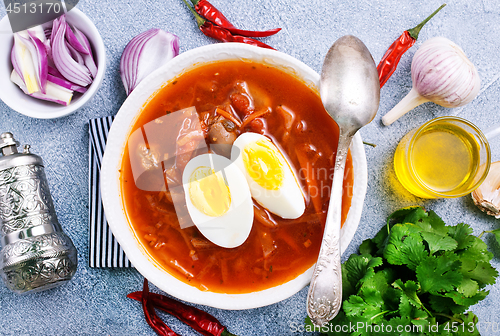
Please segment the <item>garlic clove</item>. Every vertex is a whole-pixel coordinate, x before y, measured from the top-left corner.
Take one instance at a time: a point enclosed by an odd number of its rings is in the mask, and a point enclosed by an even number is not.
[[[491,164],[489,173],[486,178],[483,182],[476,190],[471,193],[473,200],[477,207],[488,214],[497,218],[500,218],[500,160]]]

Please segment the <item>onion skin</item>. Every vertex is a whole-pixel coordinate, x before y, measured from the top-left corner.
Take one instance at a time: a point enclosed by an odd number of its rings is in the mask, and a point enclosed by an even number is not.
[[[383,125],[389,125],[413,108],[423,103],[430,101],[447,108],[453,108],[462,106],[472,101],[480,91],[480,78],[477,70],[460,47],[445,37],[436,37],[425,41],[414,55],[411,67],[411,73],[413,88],[407,96],[382,118]]]
[[[475,205],[481,210],[489,215],[496,217],[497,219],[500,218],[500,161],[491,163],[490,170],[486,178],[480,186],[475,190],[471,194],[473,200]]]

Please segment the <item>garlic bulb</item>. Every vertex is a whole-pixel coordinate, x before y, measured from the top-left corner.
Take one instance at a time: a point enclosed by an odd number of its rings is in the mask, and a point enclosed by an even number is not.
[[[480,186],[471,194],[475,204],[483,211],[490,215],[500,218],[500,160],[491,164],[489,173],[486,178]]]
[[[435,37],[424,42],[414,56],[411,67],[411,75],[413,84],[413,88],[406,97],[382,118],[382,122],[386,125],[390,125],[400,117],[412,109],[421,104],[430,101],[442,106],[450,108],[462,106],[473,100],[478,94],[480,87],[480,80],[479,75],[475,67],[470,61],[460,47],[453,42],[443,37]]]

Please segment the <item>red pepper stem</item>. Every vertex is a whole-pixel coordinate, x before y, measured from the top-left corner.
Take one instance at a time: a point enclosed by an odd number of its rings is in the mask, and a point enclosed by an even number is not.
[[[195,16],[197,23],[198,27],[200,27],[207,21],[201,17],[189,4],[186,0],[183,0],[183,1],[193,14]]]
[[[443,4],[435,11],[417,26],[411,29],[407,30],[410,35],[413,39],[417,40],[419,33],[423,26],[434,16],[443,8],[447,5],[445,4]]]
[[[193,5],[194,6],[195,6],[201,1],[199,0],[191,0],[191,1]]]
[[[225,331],[224,329],[220,336],[236,336],[236,335],[229,332],[225,329]]]

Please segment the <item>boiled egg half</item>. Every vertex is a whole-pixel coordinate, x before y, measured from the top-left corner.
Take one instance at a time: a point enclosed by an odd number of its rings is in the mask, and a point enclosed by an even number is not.
[[[193,158],[189,161],[184,170],[182,179],[186,203],[189,214],[193,222],[202,234],[209,240],[215,244],[227,248],[234,248],[244,243],[250,233],[254,217],[253,203],[248,185],[243,174],[232,161],[222,156],[214,154],[204,154]]]
[[[297,178],[293,171],[289,162],[278,148],[268,137],[255,133],[243,133],[236,140],[233,145],[231,156],[236,165],[243,173],[249,186],[252,197],[262,206],[273,213],[285,219],[295,219],[301,216],[305,210],[305,198]]]

